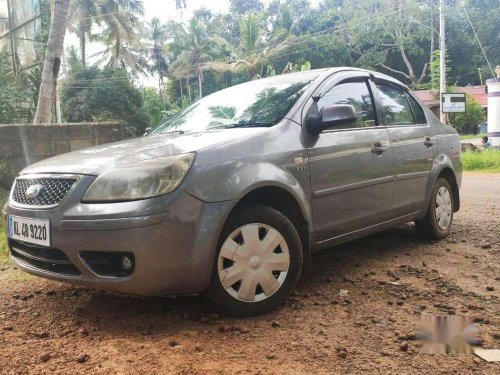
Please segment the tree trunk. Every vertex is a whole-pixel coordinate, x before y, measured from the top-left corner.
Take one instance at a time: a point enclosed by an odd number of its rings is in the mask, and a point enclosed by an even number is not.
[[[83,22],[85,22],[85,20],[81,20],[80,22],[79,33],[81,58],[82,66],[86,68],[86,39],[85,28]]]
[[[41,83],[39,93],[37,109],[34,121],[35,124],[50,123],[52,115],[52,106],[56,96],[57,81],[61,63],[61,56],[63,49],[64,39],[66,31],[66,26],[69,8],[70,0],[55,0],[54,11],[51,23],[46,52],[42,73]]]
[[[187,80],[188,95],[189,97],[189,102],[192,102],[191,90],[190,81],[191,81],[189,77]]]
[[[199,95],[200,100],[203,96],[202,91],[202,82],[203,80],[202,71],[203,70],[199,69],[198,76],[199,93]]]

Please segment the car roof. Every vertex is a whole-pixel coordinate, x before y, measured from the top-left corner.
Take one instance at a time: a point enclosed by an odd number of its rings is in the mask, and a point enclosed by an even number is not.
[[[382,73],[365,69],[352,67],[333,67],[327,68],[314,69],[306,71],[288,73],[265,78],[262,79],[268,80],[279,78],[277,79],[290,79],[305,80],[309,78],[313,80],[317,78],[322,81],[331,75],[340,72],[352,71],[355,72],[364,72],[371,75],[376,78],[385,80],[396,84],[405,88],[409,91],[409,89],[405,84],[398,80],[392,77]]]

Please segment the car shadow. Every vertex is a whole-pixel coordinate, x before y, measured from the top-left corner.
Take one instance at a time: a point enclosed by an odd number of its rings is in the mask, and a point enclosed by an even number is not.
[[[58,306],[72,304],[73,313],[68,316],[67,309],[62,309],[60,319],[76,321],[87,328],[120,336],[174,335],[191,330],[216,330],[223,324],[248,324],[259,321],[262,317],[248,318],[229,318],[212,312],[201,296],[157,297],[148,298],[124,295],[91,289],[64,285],[51,297]],[[328,249],[313,256],[313,272],[304,276],[297,287],[297,293],[313,292],[319,283],[324,285],[326,278],[331,278],[331,288],[341,288],[346,276],[353,272],[366,272],[364,266],[371,262],[386,261],[402,254],[410,254],[429,242],[418,238],[413,227],[406,225]],[[286,312],[292,306],[288,304],[275,312],[268,315],[273,317]],[[373,270],[374,263],[369,266]]]

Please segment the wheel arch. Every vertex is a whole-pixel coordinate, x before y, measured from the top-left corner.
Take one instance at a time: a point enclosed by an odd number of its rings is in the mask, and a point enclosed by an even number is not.
[[[444,167],[440,172],[437,177],[436,180],[442,177],[446,179],[450,185],[452,189],[454,207],[454,212],[458,211],[460,207],[460,198],[459,189],[456,177],[452,169],[448,167]]]
[[[420,219],[424,217],[427,211],[431,197],[432,190],[438,178],[442,177],[446,179],[449,183],[452,189],[453,198],[454,204],[454,212],[458,211],[460,207],[460,198],[458,181],[454,171],[453,165],[449,159],[446,158],[440,162],[437,167],[431,172],[427,187],[425,204],[422,208],[419,218]]]
[[[242,195],[234,204],[231,208],[225,222],[230,218],[232,213],[239,208],[250,205],[265,205],[275,209],[283,214],[291,221],[298,233],[302,243],[304,260],[304,270],[310,271],[311,267],[311,251],[310,247],[311,225],[309,208],[300,196],[288,186],[284,186],[276,183],[271,183],[264,185],[257,185],[250,187],[244,191]]]

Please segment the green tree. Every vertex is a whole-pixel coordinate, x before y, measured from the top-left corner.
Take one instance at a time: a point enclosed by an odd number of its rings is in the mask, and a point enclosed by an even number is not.
[[[256,13],[260,12],[264,9],[264,5],[262,1],[258,0],[230,0],[230,11],[231,13],[240,15],[250,13]]]
[[[110,67],[102,69],[95,67],[82,68],[70,73],[68,79],[64,81],[62,95],[62,106],[66,121],[73,122],[118,121],[124,123],[126,135],[131,136],[142,135],[149,124],[148,116],[145,110],[142,91],[134,86],[129,74],[125,69]]]
[[[477,125],[478,125],[485,120],[485,113],[480,103],[476,100],[474,96],[466,93],[466,112],[460,113],[453,115],[449,116],[449,118],[460,134],[475,134],[477,130]]]
[[[165,92],[165,86],[164,79],[168,77],[169,69],[168,49],[166,45],[167,40],[170,35],[168,26],[164,24],[157,18],[153,18],[146,29],[149,42],[146,45],[149,50],[149,57],[151,61],[148,69],[151,74],[157,74],[158,78],[158,87],[162,101],[166,104],[167,100]]]
[[[295,22],[292,15],[292,9],[286,6],[284,6],[279,9],[279,12],[273,24],[273,29],[270,36],[270,42],[273,44],[279,44],[291,35]]]
[[[243,69],[247,74],[250,79],[261,78],[263,68],[266,61],[267,53],[263,39],[264,25],[267,21],[267,17],[263,14],[248,13],[240,18],[240,45],[238,49],[238,53],[239,57],[234,65],[236,71]]]
[[[436,93],[436,97],[439,98],[440,94],[440,50],[436,50],[433,54],[433,58],[430,65],[431,77],[431,89]],[[445,74],[448,78],[450,70],[450,61],[446,55],[445,60],[446,67]]]
[[[144,15],[144,7],[142,1],[138,0],[75,0],[71,2],[68,27],[69,31],[73,32],[78,36],[80,45],[80,52],[82,65],[86,67],[86,48],[87,40],[96,40],[96,36],[91,32],[94,25],[103,28],[109,28],[114,29],[112,34],[116,34],[126,27],[126,23],[134,21],[136,16]]]
[[[142,94],[143,95],[144,109],[147,114],[150,126],[154,128],[158,125],[164,116],[165,110],[164,103],[160,94],[156,89],[152,88],[144,88]]]
[[[52,116],[51,110],[55,98],[63,48],[70,2],[67,0],[61,0],[54,3],[54,12],[51,21],[50,29],[42,72],[36,112],[34,120],[35,124],[46,123],[50,123]]]
[[[33,105],[30,101],[32,93],[28,88],[24,87],[16,78],[12,70],[11,60],[7,53],[3,52],[0,52],[0,123],[15,123],[31,121]]]
[[[209,35],[207,28],[193,16],[190,20],[186,28],[182,27],[178,28],[173,48],[180,51],[172,65],[173,73],[178,79],[187,78],[194,76],[198,78],[198,91],[199,97],[203,97],[203,73],[205,70],[216,69],[222,70],[227,69],[225,64],[221,63],[215,63],[214,60],[224,54],[227,41],[222,37],[215,35]]]

